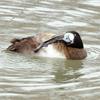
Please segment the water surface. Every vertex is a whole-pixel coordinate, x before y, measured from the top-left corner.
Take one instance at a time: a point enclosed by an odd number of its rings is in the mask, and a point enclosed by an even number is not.
[[[99,100],[100,98],[100,1],[98,0],[0,0],[0,100]],[[46,32],[52,32],[57,34],[65,32],[70,30],[75,30],[79,32],[82,38],[86,48],[88,55],[86,59],[79,61],[59,59],[44,58],[30,57],[23,55],[15,53],[8,53],[4,51],[10,44],[10,40],[15,37],[19,38],[24,37],[31,36],[37,33]]]

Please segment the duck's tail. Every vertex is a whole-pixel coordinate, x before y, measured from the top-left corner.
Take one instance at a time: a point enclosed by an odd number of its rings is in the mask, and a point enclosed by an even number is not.
[[[12,39],[11,42],[12,44],[6,49],[9,51],[19,52],[23,53],[25,50],[26,52],[29,51],[27,52],[31,51],[36,48],[39,44],[34,37],[29,37],[25,38],[19,39],[16,38]]]

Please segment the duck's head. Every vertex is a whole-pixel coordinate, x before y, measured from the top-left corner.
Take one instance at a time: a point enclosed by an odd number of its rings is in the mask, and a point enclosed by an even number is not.
[[[61,42],[63,43],[68,47],[76,48],[80,49],[84,48],[82,40],[78,32],[74,31],[69,31],[64,34],[56,36],[44,42],[38,47],[33,51],[37,51],[35,52],[39,51],[42,47],[45,47],[49,45],[49,44]]]
[[[78,32],[74,31],[70,31],[66,32],[63,36],[62,41],[64,41],[68,47],[71,47],[80,49],[84,48],[82,40]]]

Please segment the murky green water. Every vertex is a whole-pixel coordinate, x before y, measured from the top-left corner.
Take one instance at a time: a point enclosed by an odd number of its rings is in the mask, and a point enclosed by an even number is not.
[[[100,0],[0,0],[0,100],[100,100]],[[24,37],[33,35],[37,33],[44,32],[48,32],[61,33],[69,30],[74,30],[79,31],[81,35],[88,53],[88,57],[84,60],[78,61],[59,59],[39,58],[27,57],[23,55],[15,53],[8,53],[3,51],[9,46],[9,42],[12,38],[17,37]]]

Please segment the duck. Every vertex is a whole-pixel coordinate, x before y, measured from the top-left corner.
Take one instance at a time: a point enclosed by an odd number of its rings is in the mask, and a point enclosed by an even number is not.
[[[79,33],[75,31],[68,31],[62,34],[58,35],[57,35],[53,33],[43,33],[37,34],[33,36],[23,38],[19,39],[15,38],[11,40],[11,44],[12,45],[8,46],[7,51],[18,52],[16,53],[30,54],[34,56],[48,57],[53,58],[60,58],[76,60],[81,60],[86,58],[87,57],[87,53],[84,47],[83,42]]]

